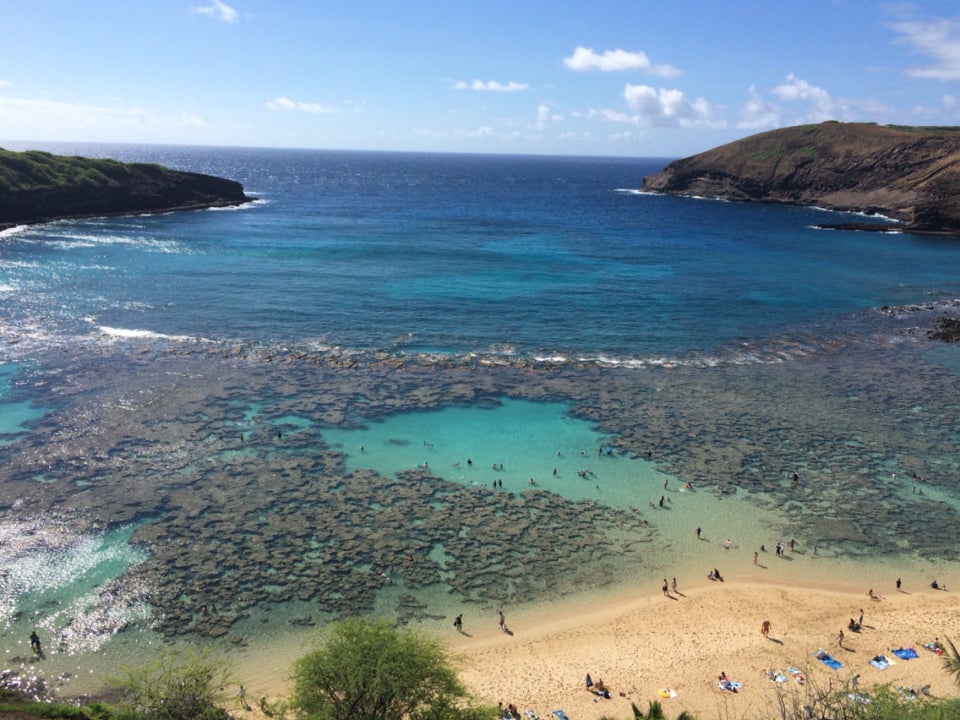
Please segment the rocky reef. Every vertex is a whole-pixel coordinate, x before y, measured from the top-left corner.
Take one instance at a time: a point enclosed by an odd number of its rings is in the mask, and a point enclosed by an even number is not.
[[[675,195],[710,197],[736,201],[784,203],[880,215],[899,221],[897,229],[913,232],[960,235],[960,128],[884,126],[867,123],[829,122],[791,127],[758,134],[672,163],[656,175],[644,177],[643,190]],[[847,229],[891,230],[891,224],[863,223]]]
[[[16,225],[43,222],[59,219],[163,212],[239,205],[254,199],[245,195],[241,184],[235,181],[208,175],[172,170],[159,165],[139,163],[124,164],[114,160],[55,155],[42,151],[13,152],[0,149],[0,230]]]

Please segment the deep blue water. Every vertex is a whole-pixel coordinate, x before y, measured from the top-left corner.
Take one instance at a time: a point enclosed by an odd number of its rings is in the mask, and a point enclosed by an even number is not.
[[[950,297],[960,290],[960,245],[953,239],[824,231],[811,227],[829,216],[818,210],[654,196],[637,193],[643,177],[666,165],[663,159],[482,156],[171,147],[50,145],[53,151],[147,161],[235,178],[262,201],[243,209],[54,223],[9,233],[0,240],[0,327],[25,342],[120,333],[156,334],[284,345],[307,343],[351,349],[386,349],[399,352],[496,353],[638,360],[730,352],[743,343],[767,343],[780,337],[828,331],[837,320],[869,308]]]

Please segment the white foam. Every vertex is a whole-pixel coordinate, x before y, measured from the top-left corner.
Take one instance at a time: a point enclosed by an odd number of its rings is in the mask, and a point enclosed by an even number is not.
[[[99,331],[107,336],[124,339],[162,339],[183,341],[197,339],[190,336],[180,336],[165,334],[143,329],[114,328],[107,326],[98,326]]]

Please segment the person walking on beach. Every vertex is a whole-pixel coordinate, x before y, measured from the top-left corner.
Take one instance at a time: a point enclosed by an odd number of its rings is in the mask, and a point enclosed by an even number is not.
[[[897,578],[896,583],[896,588],[898,592],[901,590],[901,578]]]
[[[844,633],[842,629],[841,629],[838,634],[837,639],[838,646],[842,648],[843,646],[844,637]]]
[[[677,593],[677,582],[675,576],[671,581],[671,588],[674,593]]]
[[[771,629],[771,624],[769,620],[763,620],[761,627],[761,635],[767,638]]]
[[[499,613],[499,627],[501,631],[504,631],[505,627],[505,618],[502,610],[500,610]]]
[[[662,589],[664,596],[669,596],[669,588],[667,580],[664,577],[663,582]]]
[[[701,527],[698,526],[696,529],[696,536],[698,540],[701,539]]]
[[[455,628],[458,632],[462,632],[462,614],[458,614],[453,623]]]
[[[758,565],[758,553],[755,551],[753,554],[753,565]]]

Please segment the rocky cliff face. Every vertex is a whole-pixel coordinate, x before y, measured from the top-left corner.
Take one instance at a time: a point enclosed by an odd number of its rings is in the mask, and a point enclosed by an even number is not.
[[[125,164],[110,160],[57,156],[37,151],[16,153],[0,150],[0,227],[68,218],[146,213],[236,205],[253,200],[244,194],[242,185],[234,181],[207,175],[170,170],[157,165],[143,164]]]
[[[960,234],[960,128],[908,128],[857,123],[830,122],[794,127],[761,133],[670,164],[660,173],[643,179],[643,190],[670,194],[704,196],[740,201],[788,203],[881,214],[902,220],[909,231]]]

